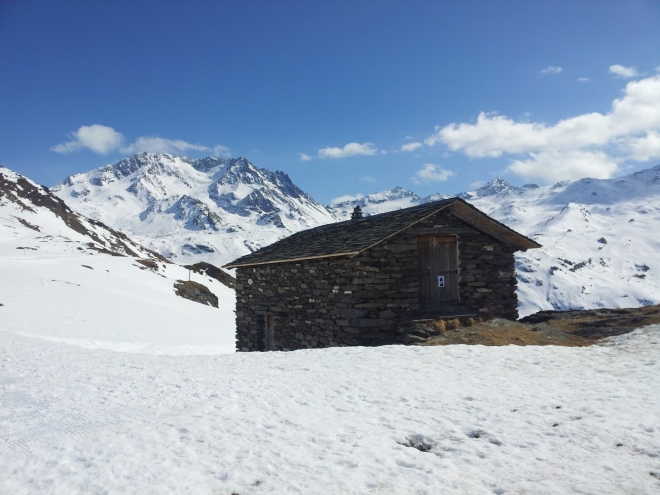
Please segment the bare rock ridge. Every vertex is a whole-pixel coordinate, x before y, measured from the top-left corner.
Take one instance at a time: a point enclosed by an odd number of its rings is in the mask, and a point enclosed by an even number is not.
[[[34,182],[10,170],[0,166],[0,207],[12,203],[17,206],[25,213],[33,214],[36,223],[39,211],[47,210],[63,221],[65,226],[89,240],[87,248],[117,256],[125,256],[144,257],[166,261],[161,255],[144,248],[124,234],[113,229],[100,221],[87,218],[71,209],[63,200],[51,193],[49,189]],[[40,225],[31,223],[27,218],[15,217],[20,223],[38,232],[40,231]]]

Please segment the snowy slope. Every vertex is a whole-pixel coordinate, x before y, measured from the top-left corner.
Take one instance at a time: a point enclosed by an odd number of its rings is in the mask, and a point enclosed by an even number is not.
[[[484,346],[344,348],[214,356],[158,356],[87,349],[0,332],[0,493],[13,495],[64,494],[305,494],[482,495],[505,494],[656,494],[660,492],[660,396],[656,387],[660,370],[659,325],[613,339],[610,344],[579,348],[544,346]]]
[[[616,179],[603,180],[589,179],[561,183],[548,187],[539,187],[533,184],[516,187],[499,178],[474,191],[457,194],[478,208],[514,229],[538,241],[544,248],[517,254],[519,311],[522,316],[544,309],[555,309],[613,307],[633,307],[660,303],[660,166]],[[367,196],[359,200],[331,205],[327,208],[341,219],[348,219],[355,204],[360,204],[367,214],[380,213],[444,198],[441,194],[422,198],[400,188]]]
[[[220,266],[225,263],[300,230],[337,220],[326,209],[293,184],[287,174],[257,168],[244,158],[232,159],[207,158],[197,159],[165,154],[140,153],[113,164],[85,173],[71,176],[51,190],[78,211],[91,218],[98,219],[126,233],[142,244],[181,264],[204,261]]]
[[[0,329],[83,346],[133,352],[180,354],[221,353],[234,352],[234,292],[218,282],[194,273],[191,279],[209,287],[219,298],[220,309],[208,307],[175,296],[173,285],[177,279],[187,279],[188,271],[165,260],[104,225],[73,212],[58,198],[41,186],[5,168],[0,167]],[[148,269],[141,261],[150,261],[157,269]]]

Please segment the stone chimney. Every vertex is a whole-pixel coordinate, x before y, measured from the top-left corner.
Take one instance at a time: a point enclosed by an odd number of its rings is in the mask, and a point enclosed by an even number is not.
[[[352,213],[351,218],[352,220],[361,218],[363,217],[363,213],[359,205],[357,205],[354,209]]]

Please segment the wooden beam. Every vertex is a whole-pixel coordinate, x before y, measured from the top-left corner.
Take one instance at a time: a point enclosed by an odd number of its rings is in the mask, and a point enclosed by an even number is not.
[[[262,265],[271,264],[283,263],[316,259],[345,256],[353,256],[358,254],[358,251],[351,252],[346,252],[329,254],[312,256],[308,256],[288,259],[276,260],[261,262],[253,263],[231,264],[225,265],[221,268],[230,269],[241,267],[245,267]]]
[[[451,205],[451,203],[438,208],[438,209],[406,226],[391,234],[381,239],[376,242],[365,248],[360,250],[356,255],[364,252],[380,244],[385,242],[413,226],[431,217]]]
[[[471,218],[458,211],[452,211],[452,214],[461,220],[476,227],[481,231],[508,245],[512,244],[510,240],[504,237],[493,231],[494,230],[487,225],[484,226],[485,222],[476,222],[474,218]],[[483,225],[478,225],[481,223]]]
[[[437,235],[446,234],[460,234],[477,233],[478,230],[471,228],[434,228],[412,228],[408,231],[414,235],[428,235],[439,234]]]

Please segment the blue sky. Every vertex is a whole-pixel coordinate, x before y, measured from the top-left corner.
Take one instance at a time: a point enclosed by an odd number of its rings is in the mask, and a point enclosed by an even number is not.
[[[337,196],[362,194],[400,186],[421,194],[459,192],[500,175],[515,184],[534,182],[542,184],[588,176],[611,177],[660,164],[660,1],[574,1],[284,1],[58,1],[0,1],[0,163],[46,185],[55,185],[68,175],[112,163],[137,150],[168,151],[190,156],[245,156],[258,166],[286,171],[298,185],[324,204]]]

